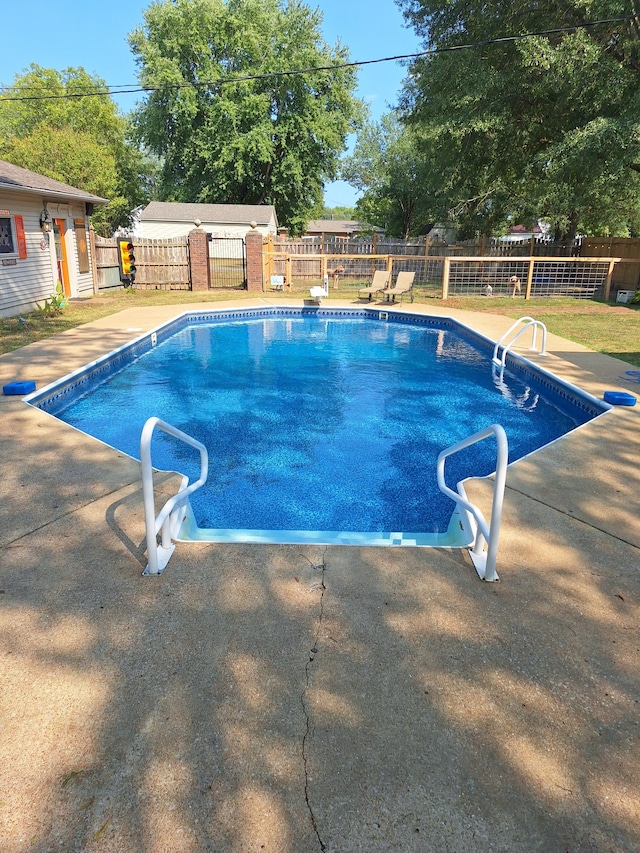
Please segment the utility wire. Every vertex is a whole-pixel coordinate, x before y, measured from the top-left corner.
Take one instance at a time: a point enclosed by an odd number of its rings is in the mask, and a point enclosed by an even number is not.
[[[137,86],[133,84],[120,86],[107,86],[101,89],[55,94],[45,94],[20,96],[0,95],[0,100],[5,102],[14,101],[75,99],[87,97],[100,97],[145,92],[152,92],[193,88],[209,88],[214,89],[224,85],[269,79],[310,74],[316,72],[334,71],[354,67],[361,67],[388,62],[414,60],[428,56],[456,51],[473,49],[519,41],[531,38],[557,35],[607,24],[634,21],[633,16],[622,16],[556,28],[497,38],[476,42],[432,48],[416,53],[392,56],[377,59],[356,61],[324,66],[317,66],[305,69],[288,70],[225,78],[213,81],[169,83],[158,86]],[[0,90],[11,91],[14,87],[0,86]]]

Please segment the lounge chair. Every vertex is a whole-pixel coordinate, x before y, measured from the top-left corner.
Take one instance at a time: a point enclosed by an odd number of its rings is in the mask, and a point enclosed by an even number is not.
[[[415,276],[415,272],[402,271],[398,273],[396,280],[395,286],[384,290],[383,293],[389,302],[391,296],[393,297],[392,301],[395,302],[396,294],[401,296],[406,293],[410,293],[412,303],[414,298],[413,289],[413,284]]]
[[[368,296],[369,301],[371,301],[373,294],[381,292],[388,286],[391,275],[391,271],[379,270],[374,273],[372,281],[369,287],[359,289],[358,293],[360,298],[364,295]]]

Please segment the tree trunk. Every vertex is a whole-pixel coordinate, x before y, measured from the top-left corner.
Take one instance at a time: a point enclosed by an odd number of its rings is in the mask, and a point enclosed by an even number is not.
[[[569,220],[568,227],[562,228],[559,223],[557,223],[554,231],[554,242],[558,243],[566,241],[572,241],[576,238],[578,222],[578,211],[571,211],[569,215]]]

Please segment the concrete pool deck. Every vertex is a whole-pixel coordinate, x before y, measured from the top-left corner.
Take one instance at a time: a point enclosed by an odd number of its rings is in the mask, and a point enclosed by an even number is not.
[[[599,851],[638,851],[640,838],[640,407],[620,407],[509,468],[498,560],[499,584],[482,584],[464,552],[429,549],[180,544],[161,578],[142,578],[144,539],[139,464],[11,397],[0,397],[2,452],[0,460],[0,849],[5,853],[117,851],[123,853],[426,851]],[[34,378],[39,388],[194,305],[125,311],[0,357],[0,383]],[[547,357],[527,356],[600,398],[608,388],[640,393],[618,378],[629,365],[549,334]],[[412,305],[405,310],[455,316],[495,340],[513,322],[506,317]],[[485,508],[490,496],[487,482],[475,482],[468,491]],[[159,488],[169,491],[171,477],[158,475]]]

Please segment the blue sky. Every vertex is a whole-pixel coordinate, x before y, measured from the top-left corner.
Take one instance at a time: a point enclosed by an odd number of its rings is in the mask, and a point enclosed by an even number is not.
[[[0,53],[0,84],[8,85],[33,62],[48,68],[83,67],[90,73],[99,75],[110,85],[122,85],[136,82],[136,68],[126,40],[127,34],[143,20],[143,12],[151,3],[134,0],[118,0],[105,4],[73,0],[54,5],[48,0],[31,0],[26,7],[18,3],[6,3],[2,13],[3,44]],[[351,60],[362,61],[419,52],[420,45],[413,31],[405,27],[403,17],[393,0],[319,0],[307,0],[309,6],[321,9],[324,19],[323,31],[326,42],[333,45],[338,39],[349,48]],[[404,67],[395,61],[360,68],[358,95],[370,104],[372,116],[377,119],[395,103],[405,72]],[[357,197],[353,189],[341,181],[327,186],[324,200],[330,206],[354,204]],[[126,95],[117,99],[123,112],[131,109],[140,95]]]

